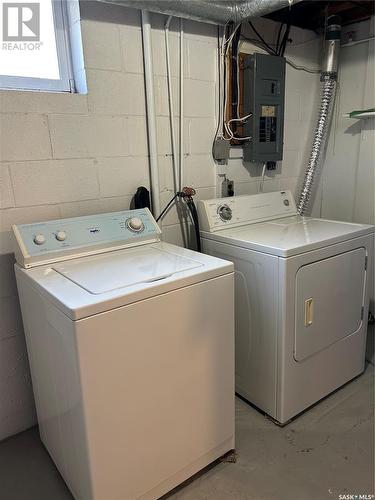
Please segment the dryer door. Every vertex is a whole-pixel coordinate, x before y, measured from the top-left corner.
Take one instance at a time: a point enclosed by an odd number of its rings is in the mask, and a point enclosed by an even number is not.
[[[366,272],[365,268],[366,252],[364,248],[360,248],[320,261],[306,265],[300,268],[296,275],[296,293],[295,305],[296,309],[295,324],[295,337],[294,356],[296,361],[301,361],[317,352],[354,333],[360,328],[362,320],[362,311]]]

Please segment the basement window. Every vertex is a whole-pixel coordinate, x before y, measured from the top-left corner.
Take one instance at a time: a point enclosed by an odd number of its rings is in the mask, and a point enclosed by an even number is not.
[[[60,92],[87,92],[80,27],[79,5],[78,0],[23,0],[19,2],[12,0],[3,0],[0,5],[0,88],[8,89]]]

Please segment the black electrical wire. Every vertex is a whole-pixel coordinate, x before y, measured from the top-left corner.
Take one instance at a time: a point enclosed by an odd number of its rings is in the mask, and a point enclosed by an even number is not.
[[[251,27],[259,39],[266,48],[267,46],[268,51],[273,55],[277,55],[276,51],[271,47],[270,47],[264,39],[257,30],[251,21],[249,20],[248,22]]]
[[[246,36],[241,35],[241,37],[251,42],[257,42],[261,44],[263,49],[267,51],[270,55],[283,56],[285,52],[287,43],[288,41],[291,27],[291,23],[289,21],[285,28],[284,35],[281,37],[283,27],[286,25],[282,24],[281,23],[278,33],[275,48],[272,48],[265,40],[255,27],[251,21],[248,21],[249,24],[258,38],[258,40],[253,40],[255,39],[244,37]]]
[[[280,39],[282,31],[284,24],[282,23],[281,22],[277,37],[276,46],[276,53],[279,54],[280,50]]]
[[[291,28],[291,24],[289,23],[288,22],[281,45],[279,55],[283,57],[285,53],[286,47],[289,37],[290,30]]]
[[[271,52],[260,40],[256,39],[247,37],[243,35],[241,35],[241,38],[255,45],[264,50],[270,55],[275,55],[275,52],[272,50]]]

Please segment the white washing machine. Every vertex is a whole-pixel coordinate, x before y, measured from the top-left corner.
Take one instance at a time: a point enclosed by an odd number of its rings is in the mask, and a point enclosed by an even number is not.
[[[18,244],[16,274],[28,349],[41,438],[75,498],[82,500],[125,500],[158,498],[234,447],[234,279],[232,263],[177,247],[160,241],[161,233],[149,210],[143,209],[16,226],[14,230]]]
[[[235,266],[236,370],[236,392],[282,424],[364,371],[366,334],[373,251],[374,227],[298,216],[292,194],[288,190],[247,196],[201,201],[198,206],[203,250],[210,255],[231,260]]]

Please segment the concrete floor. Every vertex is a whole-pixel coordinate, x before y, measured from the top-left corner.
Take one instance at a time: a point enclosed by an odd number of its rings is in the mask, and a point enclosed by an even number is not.
[[[278,427],[250,406],[238,399],[236,403],[236,437],[238,458],[237,463],[219,463],[207,469],[185,485],[165,497],[169,500],[295,500],[313,500],[338,499],[340,494],[374,495],[374,364],[368,364],[364,374],[322,401],[283,428]],[[71,495],[39,440],[37,429],[34,428],[0,443],[0,500],[73,500]],[[373,363],[373,347],[367,352]]]

